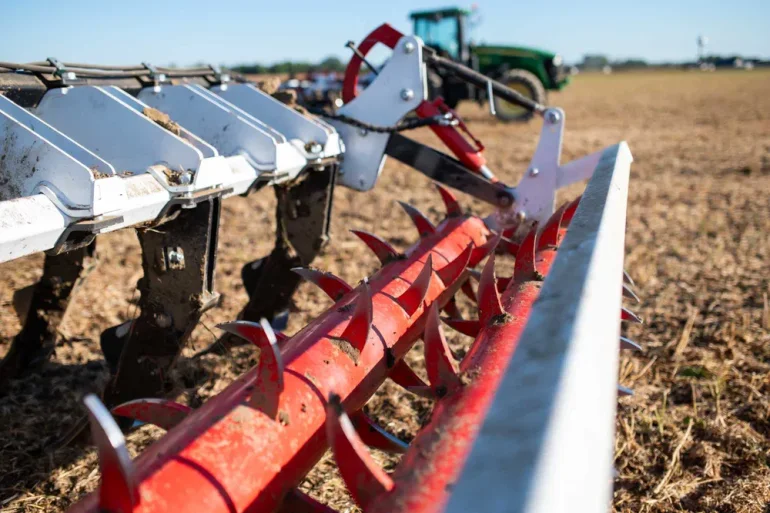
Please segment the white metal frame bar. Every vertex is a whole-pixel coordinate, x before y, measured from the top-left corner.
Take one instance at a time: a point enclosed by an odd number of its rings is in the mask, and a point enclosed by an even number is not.
[[[621,305],[626,209],[631,158],[628,146],[624,142],[604,150],[537,301],[518,346],[446,509],[450,513],[478,512],[565,513],[606,513],[610,504],[613,473],[612,461],[617,394],[618,340],[620,328],[618,315]]]

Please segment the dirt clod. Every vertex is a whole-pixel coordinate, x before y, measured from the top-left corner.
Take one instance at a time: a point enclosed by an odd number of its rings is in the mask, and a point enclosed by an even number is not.
[[[152,121],[177,136],[180,136],[181,132],[180,126],[175,122],[166,114],[156,109],[149,107],[145,107],[143,110],[143,114]]]

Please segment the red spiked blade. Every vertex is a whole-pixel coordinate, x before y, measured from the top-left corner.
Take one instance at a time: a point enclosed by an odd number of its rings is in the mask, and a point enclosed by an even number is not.
[[[438,310],[434,304],[430,310],[424,333],[425,363],[431,387],[437,396],[441,397],[461,386],[461,382],[453,363],[453,358],[440,327]]]
[[[457,302],[454,295],[444,307],[442,311],[448,315],[452,318],[461,318],[462,315],[457,305]]]
[[[383,266],[392,261],[399,259],[400,255],[396,249],[392,247],[389,243],[377,236],[368,232],[361,230],[351,230],[351,232],[361,239],[375,254]]]
[[[474,248],[472,243],[456,258],[447,264],[439,270],[437,272],[443,283],[448,286],[456,281],[463,273],[469,265],[471,260]]]
[[[111,511],[130,513],[138,501],[133,466],[121,431],[111,414],[96,395],[90,394],[84,398],[83,403],[88,412],[92,438],[97,448],[99,456],[99,465],[101,472],[101,483],[99,491],[99,507],[104,511]]]
[[[560,227],[562,227],[562,221],[567,205],[563,205],[553,213],[544,226],[543,226],[538,243],[538,249],[544,249],[557,246],[559,242]]]
[[[500,296],[497,289],[497,282],[494,271],[495,257],[493,253],[488,259],[483,269],[478,289],[478,300],[480,321],[482,325],[488,324],[493,318],[498,317],[503,314],[503,310]]]
[[[427,218],[423,213],[413,206],[399,200],[399,203],[406,213],[407,213],[417,229],[420,237],[423,238],[436,232],[436,228]]]
[[[271,418],[276,418],[278,411],[279,397],[284,388],[284,368],[282,356],[277,346],[277,338],[270,325],[266,319],[262,319],[259,324],[248,321],[236,321],[218,325],[219,329],[241,336],[243,330],[253,334],[261,331],[261,336],[252,337],[260,351],[257,384],[249,402],[251,406],[261,410]]]
[[[420,396],[433,399],[434,395],[432,389],[414,372],[404,360],[399,360],[391,370],[389,376],[392,381],[408,391]]]
[[[302,278],[315,284],[329,296],[335,302],[347,293],[354,289],[343,280],[331,273],[305,268],[298,267],[291,270],[300,275]]]
[[[355,308],[351,317],[345,329],[340,338],[350,344],[359,354],[364,350],[372,325],[372,301],[371,294],[368,283],[364,282],[361,287],[361,291],[355,301]]]
[[[375,499],[393,489],[393,483],[386,473],[372,460],[365,445],[358,436],[352,423],[344,411],[339,396],[332,394],[328,400],[327,411],[326,434],[341,475],[354,499],[363,509]]]
[[[451,318],[446,318],[442,321],[460,333],[476,338],[481,328],[481,323],[477,320],[470,320]]]
[[[138,399],[124,403],[112,409],[112,414],[128,418],[145,423],[160,427],[166,430],[170,429],[186,418],[193,409],[188,406],[168,400],[153,398],[147,398],[145,399]]]
[[[518,283],[530,280],[535,278],[535,247],[537,232],[536,228],[532,228],[529,232],[522,243],[516,256],[513,279]]]
[[[265,331],[261,324],[248,321],[232,321],[234,322],[223,323],[216,326],[216,327],[250,342],[257,347],[261,348],[268,344],[269,340]],[[280,332],[272,332],[279,343],[287,338],[286,335]]]
[[[438,190],[445,205],[447,212],[447,217],[454,217],[462,215],[462,209],[456,198],[452,192],[441,184],[435,181],[434,184]]]
[[[413,315],[421,305],[427,292],[433,272],[432,256],[430,254],[421,272],[408,289],[396,299],[398,303],[409,316]]]
[[[398,454],[404,453],[409,445],[386,431],[362,411],[359,411],[349,417],[362,442],[371,447],[388,452]]]
[[[636,314],[624,307],[621,310],[621,321],[628,321],[640,324],[643,323],[642,319],[636,315]]]

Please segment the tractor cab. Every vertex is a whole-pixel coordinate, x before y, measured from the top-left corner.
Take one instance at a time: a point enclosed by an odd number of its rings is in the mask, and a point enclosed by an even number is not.
[[[547,91],[561,90],[568,82],[568,71],[558,54],[525,46],[493,45],[478,45],[470,43],[469,32],[470,18],[475,12],[457,7],[410,13],[415,35],[421,38],[427,46],[431,47],[445,57],[450,58],[506,85],[527,97],[541,104],[547,104]],[[442,96],[448,105],[454,108],[461,100],[472,100],[481,103],[487,102],[486,92],[478,90],[438,70],[429,70],[429,93],[431,97]],[[498,118],[508,121],[526,121],[532,117],[532,111],[494,98],[495,112]]]
[[[466,21],[471,12],[460,8],[451,8],[439,10],[414,12],[410,16],[414,24],[414,34],[422,39],[425,44],[435,49],[444,55],[460,62],[467,62],[469,57]]]

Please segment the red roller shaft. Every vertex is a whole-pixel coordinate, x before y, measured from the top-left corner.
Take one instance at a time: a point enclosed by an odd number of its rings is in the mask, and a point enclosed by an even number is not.
[[[533,304],[539,295],[543,276],[547,274],[556,255],[556,246],[567,230],[559,223],[564,212],[563,208],[555,215],[544,229],[533,261],[535,242],[534,231],[522,244],[522,248],[517,255],[516,271],[501,299],[503,315],[485,316],[480,282],[479,299],[482,319],[488,318],[460,366],[459,375],[463,385],[437,401],[429,424],[422,429],[392,475],[393,488],[370,502],[364,509],[368,513],[437,513],[443,511],[451,492],[452,485],[457,479],[502,379],[524,329]],[[486,290],[488,302],[498,302],[494,285],[494,297]]]
[[[358,353],[341,341],[361,295],[359,288],[347,294],[336,304],[294,336],[280,343],[280,352],[284,363],[283,388],[278,397],[274,416],[248,405],[249,397],[260,392],[257,386],[259,366],[245,373],[218,395],[207,402],[140,455],[134,463],[139,499],[134,512],[176,512],[195,513],[270,512],[278,508],[286,494],[294,488],[323,455],[328,446],[325,434],[326,400],[332,390],[341,396],[346,412],[357,412],[385,380],[390,369],[409,349],[422,332],[428,306],[435,303],[443,306],[459,287],[466,274],[445,285],[436,272],[432,274],[424,300],[410,316],[397,300],[418,277],[429,257],[438,273],[449,263],[455,261],[471,243],[478,247],[486,242],[488,232],[481,220],[474,217],[455,217],[447,220],[408,251],[405,258],[392,260],[370,279],[372,326]],[[93,494],[70,511],[98,511],[98,496]]]

